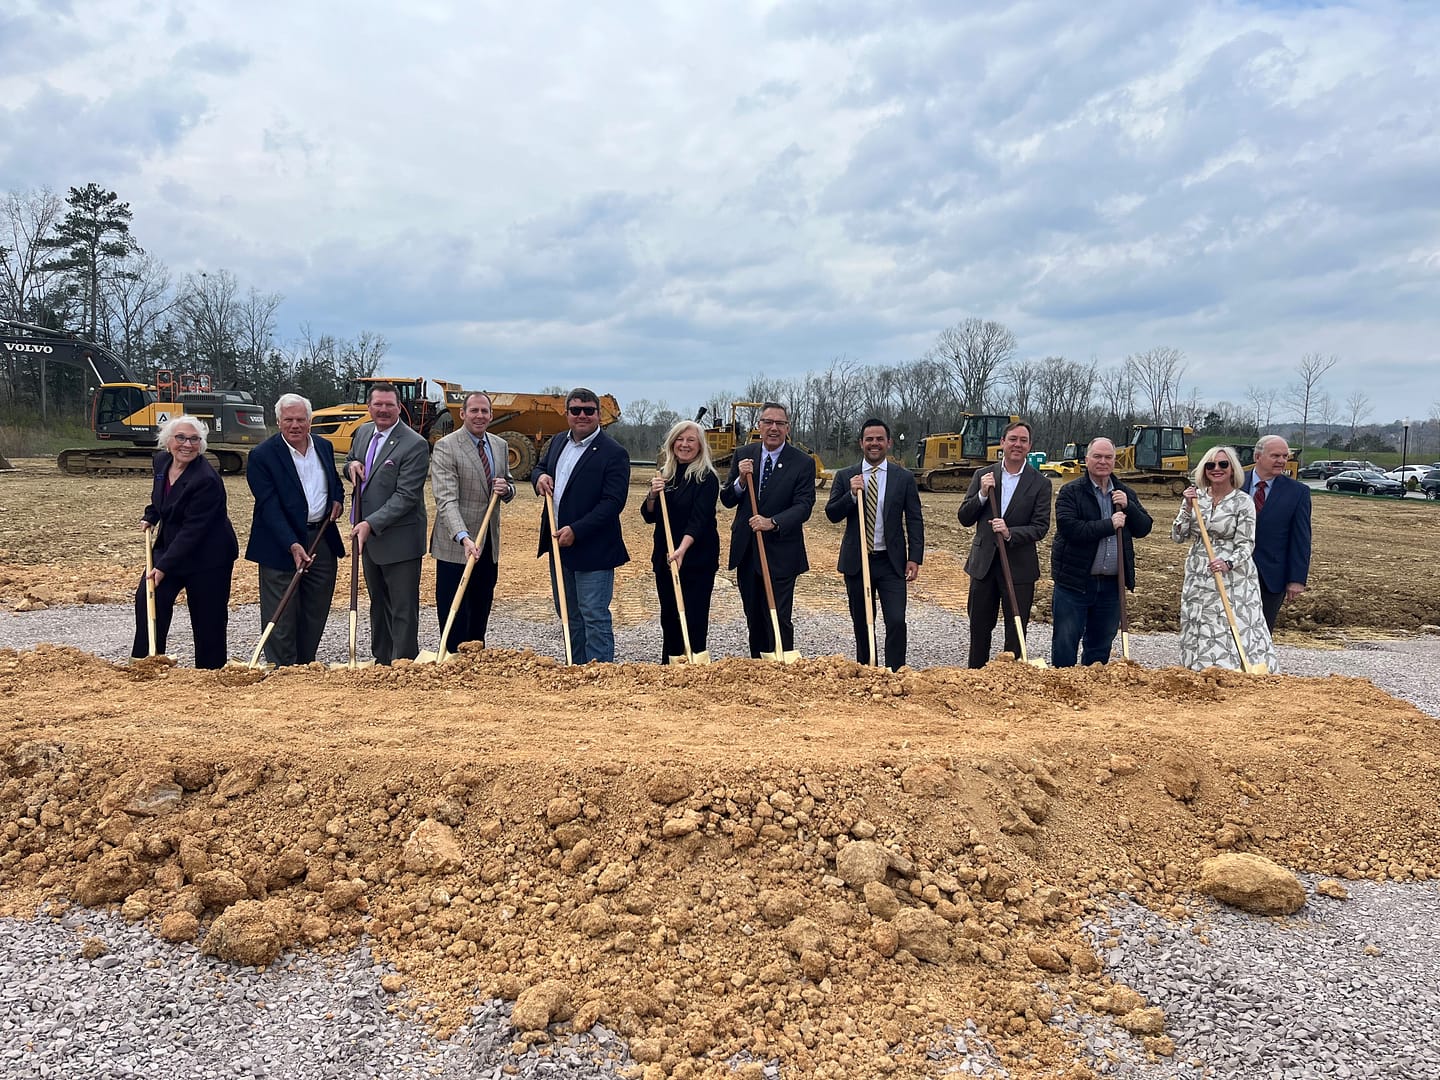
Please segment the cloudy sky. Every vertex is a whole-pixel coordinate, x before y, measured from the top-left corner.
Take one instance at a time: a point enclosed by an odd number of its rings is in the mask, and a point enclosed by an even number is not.
[[[622,398],[663,399],[681,412],[757,373],[789,377],[842,356],[870,365],[918,358],[942,329],[972,315],[1002,321],[1016,333],[1021,355],[1112,362],[1160,344],[1182,349],[1202,398],[1241,401],[1250,383],[1286,384],[1306,351],[1341,357],[1324,385],[1337,400],[1362,387],[1380,420],[1430,412],[1440,389],[1440,7],[1429,0],[1086,0],[617,0],[613,3],[257,0],[178,4],[116,0],[10,0],[0,6],[0,190],[100,183],[131,203],[137,239],[178,273],[227,267],[245,284],[284,294],[280,332],[379,330],[392,344],[386,369],[511,390],[583,382]]]

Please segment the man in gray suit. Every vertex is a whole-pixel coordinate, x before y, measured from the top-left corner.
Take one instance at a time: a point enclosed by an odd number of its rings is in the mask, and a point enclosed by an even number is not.
[[[421,563],[426,550],[426,510],[423,496],[430,451],[424,438],[400,420],[399,394],[393,383],[371,383],[369,405],[370,421],[356,430],[347,459],[347,477],[358,486],[359,519],[351,533],[360,548],[370,604],[372,653],[377,663],[389,664],[396,658],[414,659],[418,653],[419,590]]]
[[[1021,420],[1006,427],[1002,436],[1001,461],[976,473],[956,514],[963,527],[977,526],[965,568],[970,578],[968,609],[970,624],[969,668],[981,668],[988,662],[994,625],[1003,605],[1007,610],[1004,625],[1004,649],[1018,657],[1022,651],[1009,605],[997,551],[999,543],[1005,544],[1022,626],[1027,628],[1036,584],[1040,574],[1037,543],[1048,533],[1051,515],[1051,481],[1027,462],[1032,440],[1030,426]],[[989,501],[992,490],[999,496],[1000,514],[996,517]]]
[[[492,494],[509,503],[516,491],[510,477],[506,440],[486,432],[492,417],[492,400],[484,392],[473,392],[465,396],[462,416],[464,428],[440,439],[433,447],[430,473],[436,504],[436,520],[429,551],[436,560],[436,611],[442,632],[467,562],[471,557],[477,559],[444,649],[454,653],[464,641],[484,641],[499,569],[500,514],[492,514],[484,536],[477,534]]]
[[[846,522],[836,567],[844,576],[849,606],[857,642],[857,659],[862,663],[877,663],[870,651],[866,606],[874,607],[874,598],[865,594],[861,559],[868,560],[871,585],[880,602],[885,628],[885,667],[896,671],[906,663],[907,637],[907,584],[916,581],[923,558],[924,536],[922,510],[913,473],[887,459],[892,443],[890,429],[883,419],[870,418],[862,426],[860,440],[863,462],[836,472],[825,510],[831,522]],[[861,525],[862,505],[867,527]]]

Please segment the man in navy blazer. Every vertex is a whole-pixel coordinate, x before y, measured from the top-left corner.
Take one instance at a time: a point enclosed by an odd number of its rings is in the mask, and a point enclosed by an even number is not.
[[[249,454],[246,475],[255,503],[245,558],[258,564],[261,626],[277,623],[265,645],[266,659],[277,667],[314,662],[332,604],[338,561],[344,554],[344,545],[335,523],[343,509],[343,488],[336,468],[333,447],[328,440],[311,434],[312,408],[308,399],[294,393],[282,395],[275,404],[278,431]],[[290,602],[277,620],[274,613],[296,572],[305,571]],[[313,556],[307,554],[313,541],[324,532]]]
[[[762,651],[793,651],[793,597],[796,577],[809,569],[802,528],[811,515],[815,500],[815,472],[813,459],[787,441],[789,433],[788,410],[777,402],[764,403],[759,418],[761,441],[736,449],[726,483],[720,489],[720,503],[737,510],[731,529],[729,568],[736,570],[736,582],[746,616],[751,657],[758,659]],[[764,543],[782,642],[774,642],[755,535],[764,533]],[[744,485],[747,477],[757,485],[758,513],[751,514],[749,494]]]
[[[537,468],[533,485],[537,494],[554,498],[561,567],[552,567],[552,590],[557,589],[557,575],[563,582],[567,603],[572,661],[578,665],[593,660],[609,663],[614,661],[614,640],[610,609],[613,593],[615,568],[630,560],[622,537],[621,516],[629,491],[630,463],[627,451],[600,429],[599,396],[585,387],[576,387],[567,396],[568,435],[551,439]],[[549,515],[543,511],[537,558],[551,552]],[[554,592],[555,604],[559,610],[558,592]]]
[[[1284,474],[1289,455],[1288,443],[1278,435],[1267,435],[1260,438],[1255,445],[1253,469],[1247,478],[1244,490],[1251,495],[1256,507],[1256,533],[1253,557],[1260,581],[1262,604],[1265,620],[1272,634],[1282,604],[1305,592],[1311,555],[1311,496],[1308,486]]]
[[[844,576],[849,606],[857,642],[857,657],[861,663],[876,663],[870,652],[866,606],[873,608],[874,598],[865,595],[861,559],[868,560],[872,587],[880,602],[885,628],[885,667],[895,671],[906,663],[907,633],[907,584],[917,579],[924,551],[924,526],[917,486],[912,472],[886,459],[892,444],[890,429],[882,419],[870,418],[862,425],[860,441],[863,462],[837,472],[824,512],[832,522],[846,522],[836,567]],[[872,474],[875,506],[870,511],[873,536],[862,546],[859,500],[869,500]]]

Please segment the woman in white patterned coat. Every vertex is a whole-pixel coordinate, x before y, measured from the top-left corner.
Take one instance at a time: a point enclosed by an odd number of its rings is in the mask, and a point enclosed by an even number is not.
[[[1180,610],[1182,664],[1196,671],[1212,666],[1240,670],[1242,666],[1214,577],[1217,571],[1224,582],[1239,629],[1247,660],[1272,672],[1278,671],[1273,643],[1264,620],[1258,575],[1253,559],[1256,515],[1252,498],[1237,487],[1242,481],[1240,461],[1233,448],[1215,447],[1207,451],[1195,471],[1170,534],[1176,543],[1192,542],[1186,560]],[[1208,558],[1195,515],[1202,514],[1216,557]]]

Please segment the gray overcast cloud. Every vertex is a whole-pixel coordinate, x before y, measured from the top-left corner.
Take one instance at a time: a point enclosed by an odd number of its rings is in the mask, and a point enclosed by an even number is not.
[[[750,374],[794,375],[843,355],[871,365],[915,359],[944,327],[972,315],[1006,322],[1024,354],[1110,362],[1159,344],[1183,349],[1202,399],[1241,401],[1247,383],[1285,384],[1305,351],[1341,356],[1325,387],[1338,399],[1360,387],[1375,401],[1374,420],[1427,415],[1440,394],[1440,5],[1396,0],[1359,3],[1136,0],[969,2],[948,0],[539,3],[201,3],[12,0],[0,18],[0,189],[102,184],[132,204],[136,238],[177,272],[228,267],[244,284],[284,294],[280,332],[379,330],[393,343],[386,368],[505,390],[584,382],[622,398],[664,399],[683,414],[718,389],[740,389]]]

